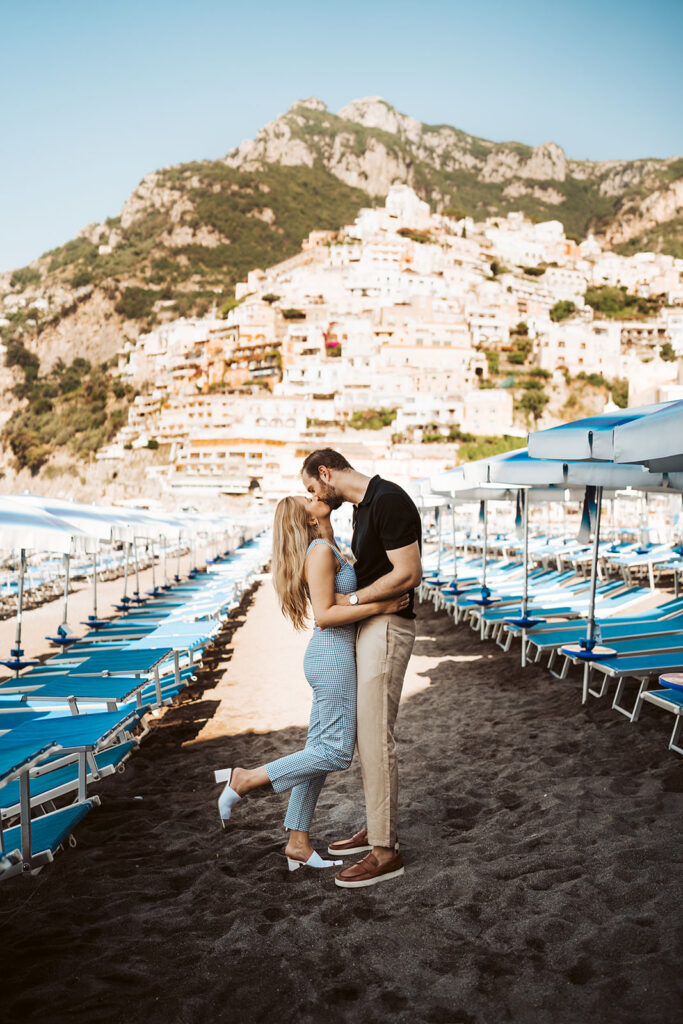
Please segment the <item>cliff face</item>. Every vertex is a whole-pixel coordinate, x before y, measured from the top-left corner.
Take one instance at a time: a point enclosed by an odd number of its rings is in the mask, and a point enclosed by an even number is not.
[[[590,231],[624,252],[654,249],[683,256],[683,159],[591,162],[569,160],[557,144],[549,142],[533,148],[516,142],[493,143],[446,125],[427,125],[401,113],[379,97],[355,100],[334,114],[317,98],[302,100],[222,159],[163,168],[147,175],[128,198],[119,216],[84,228],[77,237],[16,272],[0,275],[0,297],[9,296],[9,323],[2,328],[3,338],[19,337],[49,365],[59,357],[111,358],[127,337],[162,319],[205,311],[224,302],[250,268],[272,264],[297,252],[303,240],[312,229],[336,229],[353,218],[360,207],[385,196],[393,183],[408,183],[437,211],[451,208],[479,219],[517,209],[536,219],[560,219],[569,233],[583,237]]]
[[[683,159],[593,162],[569,160],[560,146],[550,141],[534,148],[517,143],[495,143],[469,135],[450,126],[429,126],[399,112],[378,96],[354,101],[334,115],[318,98],[301,101],[226,156],[226,165],[244,171],[259,171],[272,164],[283,166],[322,166],[336,178],[375,197],[385,196],[391,183],[408,183],[437,209],[451,204],[478,218],[519,208],[534,216],[560,218],[568,230],[583,236],[591,230],[612,245],[619,245],[675,220],[683,211]]]

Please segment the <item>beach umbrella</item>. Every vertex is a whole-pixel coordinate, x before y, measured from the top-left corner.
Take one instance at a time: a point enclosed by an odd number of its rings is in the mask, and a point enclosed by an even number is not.
[[[681,403],[664,403],[658,406],[646,406],[616,414],[604,414],[530,434],[528,455],[546,467],[548,475],[557,474],[559,464],[565,484],[582,484],[595,490],[586,493],[586,509],[593,519],[593,543],[591,557],[591,574],[586,636],[579,644],[562,648],[563,653],[584,660],[583,703],[587,701],[590,662],[613,656],[614,650],[599,644],[600,637],[595,618],[595,608],[602,502],[604,487],[667,490],[672,487],[671,477],[666,474],[648,469],[634,461],[618,465],[608,460],[599,461],[613,450],[615,429],[635,424]]]
[[[483,485],[474,487],[468,484],[464,477],[463,467],[458,467],[454,470],[436,475],[429,479],[433,496],[448,496],[455,502],[479,502],[480,508],[479,517],[482,528],[482,577],[480,591],[481,595],[476,603],[486,606],[491,603],[490,591],[487,585],[488,541],[488,500],[509,500],[513,493],[509,490]],[[481,628],[483,632],[484,624],[482,618]]]
[[[85,550],[93,544],[93,538],[75,525],[64,521],[38,507],[34,507],[10,497],[0,497],[0,547],[9,550],[20,550],[18,587],[17,616],[14,648],[10,652],[10,658],[0,661],[5,666],[14,670],[17,675],[23,668],[37,662],[30,659],[24,659],[21,644],[23,612],[24,584],[26,569],[26,550],[37,550],[68,554],[74,544],[81,550]]]
[[[505,484],[518,487],[515,493],[521,507],[523,539],[523,596],[520,616],[506,621],[522,629],[521,646],[521,661],[523,667],[526,663],[526,641],[528,628],[539,623],[539,618],[530,618],[528,612],[529,532],[529,506],[531,502],[567,501],[565,465],[561,462],[549,467],[545,461],[530,459],[525,449],[511,452],[470,463],[463,467],[463,476],[470,485],[496,487]]]
[[[568,461],[613,461],[634,463],[671,457],[680,446],[683,402],[674,401],[619,410],[585,418],[558,426],[530,433],[528,445],[529,455],[534,458],[557,459]],[[674,437],[658,437],[658,433],[667,433],[677,431]],[[615,440],[620,457],[615,459]],[[670,466],[675,470],[682,467]]]
[[[611,458],[616,463],[641,463],[654,471],[679,473],[683,471],[683,400],[665,404],[660,409],[615,427],[612,435],[611,450]]]
[[[133,526],[130,518],[113,507],[107,506],[90,505],[44,496],[26,494],[20,496],[18,500],[34,507],[38,507],[85,531],[99,541],[111,544],[115,540],[127,538]],[[101,628],[105,620],[100,620],[98,614],[98,592],[97,547],[92,548],[93,561],[92,604],[92,612],[84,624],[95,629]],[[60,634],[64,641],[68,639],[68,631],[65,627],[66,619],[58,631],[58,637],[54,638],[58,643]]]

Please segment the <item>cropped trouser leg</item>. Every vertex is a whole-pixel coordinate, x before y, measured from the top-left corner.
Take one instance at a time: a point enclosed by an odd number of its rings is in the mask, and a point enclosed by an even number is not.
[[[405,673],[414,646],[415,622],[393,615],[379,615],[361,622],[358,626],[356,644],[357,674],[357,741],[365,794],[368,836],[370,845],[393,848],[397,838],[398,787],[398,768],[394,730]]]
[[[313,685],[313,702],[306,744],[303,749],[264,765],[275,792],[292,791],[284,824],[287,829],[309,831],[318,798],[328,772],[343,770],[349,767],[352,759],[355,741],[356,716],[355,681],[353,686],[335,682]]]

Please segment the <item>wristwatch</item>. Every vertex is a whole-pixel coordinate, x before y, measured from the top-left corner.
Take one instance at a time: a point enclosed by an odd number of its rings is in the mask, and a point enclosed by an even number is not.
[[[349,604],[354,606],[358,604],[359,602],[358,594],[354,592],[349,595]]]

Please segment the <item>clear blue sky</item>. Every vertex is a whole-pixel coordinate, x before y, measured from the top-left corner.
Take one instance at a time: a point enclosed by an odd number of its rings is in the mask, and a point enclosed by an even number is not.
[[[680,45],[683,34],[682,0],[420,0],[348,0],[344,3],[211,0],[0,0],[2,31],[0,151],[0,270],[18,266],[74,236],[84,224],[116,214],[143,175],[161,166],[196,159],[220,157],[301,98],[315,94],[336,110],[354,98],[379,94],[401,110],[429,123],[448,123],[492,140],[557,141],[571,157],[599,159],[683,154],[683,76]]]

